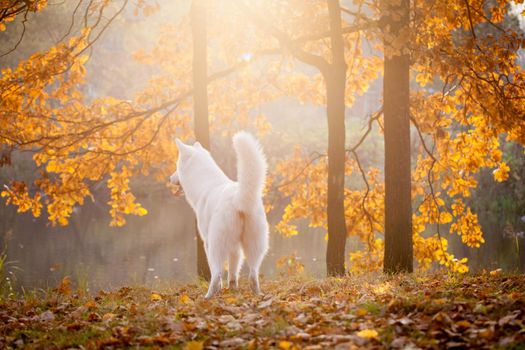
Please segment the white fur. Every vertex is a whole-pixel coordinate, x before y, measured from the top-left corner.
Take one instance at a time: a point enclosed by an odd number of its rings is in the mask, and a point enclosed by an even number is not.
[[[184,191],[187,200],[196,214],[199,232],[204,242],[207,257],[211,272],[211,279],[206,298],[211,298],[221,287],[224,262],[228,259],[228,280],[230,284],[238,285],[238,278],[242,263],[243,252],[249,268],[251,286],[254,293],[260,293],[258,276],[261,263],[268,249],[268,226],[262,200],[262,196],[267,166],[265,156],[259,143],[251,134],[242,131],[233,136],[233,144],[237,156],[238,182],[233,181],[227,177],[215,162],[207,150],[202,147],[198,142],[191,146],[176,140],[179,151],[177,170],[170,178],[171,183],[180,183]]]

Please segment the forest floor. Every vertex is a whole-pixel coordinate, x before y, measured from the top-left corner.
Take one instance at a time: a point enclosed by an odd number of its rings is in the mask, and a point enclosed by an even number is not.
[[[390,277],[381,275],[354,276],[316,280],[303,277],[283,278],[263,282],[264,296],[253,296],[244,283],[238,291],[224,290],[212,300],[203,300],[206,284],[191,284],[165,290],[153,290],[143,287],[125,287],[111,292],[101,291],[94,295],[73,289],[67,278],[56,289],[45,292],[34,292],[16,297],[3,297],[0,301],[0,348],[84,348],[89,349],[134,347],[186,349],[190,350],[224,348],[252,349],[265,348],[288,349],[359,349],[476,348],[525,349],[525,275],[507,275],[497,271],[478,275],[455,276],[441,275],[417,275]]]

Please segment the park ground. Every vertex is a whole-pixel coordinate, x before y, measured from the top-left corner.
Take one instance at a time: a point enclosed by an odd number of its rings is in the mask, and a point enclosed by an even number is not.
[[[190,284],[156,290],[145,287],[125,287],[111,291],[100,291],[94,294],[75,288],[67,277],[53,290],[28,292],[3,296],[0,300],[0,348],[65,348],[95,349],[104,348],[158,348],[195,350],[224,348],[243,349],[415,349],[419,348],[444,349],[484,348],[491,349],[525,349],[525,275],[505,274],[498,270],[474,275],[453,275],[441,274],[397,276],[392,277],[376,274],[324,279],[314,279],[303,277],[284,277],[263,281],[264,295],[253,296],[245,284],[235,291],[225,289],[212,300],[203,300],[207,283]]]

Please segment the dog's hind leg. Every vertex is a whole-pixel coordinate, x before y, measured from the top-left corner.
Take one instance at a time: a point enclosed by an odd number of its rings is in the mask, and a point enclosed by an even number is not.
[[[249,269],[250,286],[252,290],[255,294],[261,294],[259,282],[259,271],[265,252],[264,248],[261,246],[260,242],[247,240],[249,241],[243,241],[243,249]]]
[[[250,287],[253,293],[258,295],[262,294],[260,290],[259,279],[259,272],[258,268],[250,268],[250,272],[249,276],[250,282]]]
[[[242,247],[249,270],[250,285],[252,290],[255,294],[261,294],[259,282],[259,270],[263,259],[268,249],[268,228],[263,209],[261,204],[260,212],[250,216],[246,216],[242,239]]]
[[[223,265],[226,259],[226,257],[223,250],[218,247],[212,245],[214,242],[209,242],[212,243],[208,246],[207,253],[208,263],[209,263],[211,274],[211,278],[208,291],[205,297],[207,299],[212,297],[221,289],[222,285],[222,279]]]
[[[239,273],[242,265],[242,254],[239,246],[235,248],[233,248],[229,255],[228,272],[228,288],[237,288],[238,286]]]

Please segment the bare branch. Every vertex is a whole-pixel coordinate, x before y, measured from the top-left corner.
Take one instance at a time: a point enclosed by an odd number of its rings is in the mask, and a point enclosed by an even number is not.
[[[26,29],[27,15],[28,17],[29,8],[27,8],[24,14],[24,17],[21,23],[22,23],[22,32],[19,37],[18,41],[16,43],[11,49],[4,53],[0,55],[0,58],[4,57],[15,51],[18,48],[22,41],[25,35]]]
[[[71,22],[68,28],[68,29],[60,39],[58,42],[62,42],[67,36],[69,36],[72,31],[73,27],[74,27],[76,14],[84,0],[79,0],[71,16]]]
[[[361,164],[360,160],[356,151],[352,149],[351,151],[357,164],[362,178],[366,186],[366,191],[362,199],[361,206],[367,218],[369,225],[370,230],[370,234],[367,241],[368,245],[369,251],[372,251],[372,244],[371,239],[373,236],[373,223],[374,219],[367,209],[366,204],[367,199],[370,192],[370,186],[364,170]]]
[[[237,1],[237,2],[243,9],[257,24],[268,32],[279,41],[280,45],[286,47],[295,57],[301,61],[317,68],[323,73],[327,73],[329,68],[329,64],[323,57],[302,50],[289,36],[255,13],[241,0]]]
[[[354,146],[347,150],[347,152],[355,152],[361,145],[365,140],[369,133],[371,132],[372,128],[373,122],[379,119],[383,112],[383,107],[380,108],[380,109],[371,116],[370,117],[368,122],[367,129],[356,144]]]

